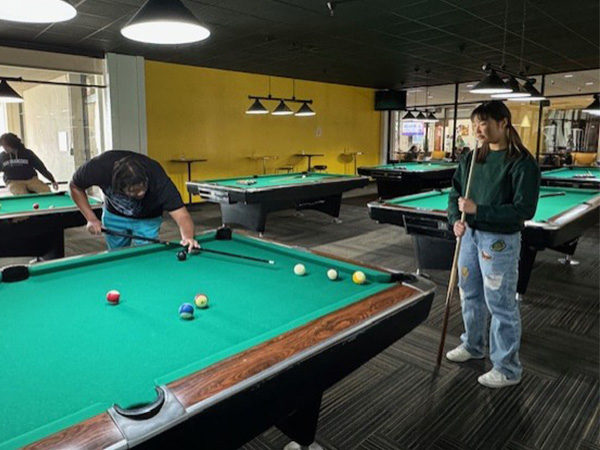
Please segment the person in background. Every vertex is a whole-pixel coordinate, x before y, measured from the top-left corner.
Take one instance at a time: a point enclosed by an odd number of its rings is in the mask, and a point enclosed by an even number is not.
[[[416,145],[412,145],[409,149],[407,153],[405,154],[404,161],[408,162],[415,161],[417,160],[419,152],[418,146]]]
[[[0,136],[0,145],[5,150],[0,153],[0,172],[4,172],[4,180],[10,192],[14,195],[21,195],[31,193],[41,193],[50,192],[50,188],[38,178],[38,172],[51,182],[53,189],[58,190],[59,187],[54,177],[37,155],[32,150],[27,149],[19,137],[12,133],[5,133]]]
[[[194,236],[194,223],[182,200],[178,191],[172,181],[158,162],[144,155],[130,151],[112,150],[103,153],[84,164],[75,172],[69,185],[71,196],[88,222],[87,229],[91,234],[98,235],[102,233],[102,227],[112,231],[154,239],[158,238],[162,220],[163,211],[167,211],[180,228],[181,244],[189,250],[200,247]],[[104,194],[105,203],[101,223],[97,218],[90,206],[85,190],[93,186],[98,186]],[[106,234],[105,238],[109,249],[130,246],[132,242],[129,238]],[[148,242],[134,240],[133,245],[140,245]]]
[[[489,353],[493,366],[492,370],[480,376],[477,381],[486,387],[499,388],[519,384],[522,374],[522,367],[519,357],[521,334],[521,319],[517,297],[518,270],[521,244],[521,232],[525,221],[532,218],[536,211],[540,187],[540,170],[537,163],[522,142],[512,123],[510,110],[501,101],[490,101],[479,106],[470,114],[476,136],[481,145],[474,162],[472,152],[461,157],[459,166],[454,175],[448,202],[448,218],[456,236],[462,238],[458,262],[459,287],[465,332],[461,336],[462,344],[446,354],[448,360],[459,363],[484,358],[486,349],[488,316],[492,316],[489,331]],[[467,179],[471,164],[475,164],[472,176],[470,196],[466,198]],[[466,213],[466,222],[461,221],[461,212]]]

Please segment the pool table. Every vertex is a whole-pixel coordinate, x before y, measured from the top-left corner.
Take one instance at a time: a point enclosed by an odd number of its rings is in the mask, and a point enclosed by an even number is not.
[[[542,172],[542,185],[553,186],[571,187],[593,189],[600,189],[600,167],[584,167],[571,166]]]
[[[203,248],[274,261],[270,264],[206,252],[190,255],[182,262],[175,257],[180,247],[156,244],[3,269],[0,281],[0,397],[0,450],[24,447],[30,449],[65,448],[89,449],[172,448],[235,449],[274,424],[300,445],[314,443],[322,392],[422,323],[428,316],[434,293],[434,284],[416,275],[398,273],[239,234],[223,228],[197,236]],[[180,304],[193,301],[198,292],[209,296],[208,309],[194,309],[194,318],[186,321],[177,315]],[[121,302],[112,306],[104,298],[111,289],[120,290]],[[355,270],[366,273],[367,283],[359,285],[350,281]],[[302,262],[308,271],[303,277],[294,274],[293,267]],[[332,267],[340,273],[337,281],[330,281],[325,273]]]
[[[600,195],[598,191],[572,188],[542,187],[536,213],[533,219],[526,222],[522,235],[522,245],[519,271],[518,294],[525,294],[537,252],[546,248],[552,249],[568,255],[566,262],[572,262],[570,257],[574,254],[578,239],[586,229],[598,223],[599,215]],[[434,191],[402,197],[383,202],[373,202],[368,205],[370,217],[379,222],[400,225],[412,236],[418,269],[434,269],[447,270],[451,268],[455,245],[455,238],[447,218],[447,209],[449,188],[441,191]]]
[[[459,163],[444,162],[442,161],[437,162],[419,161],[414,162],[404,162],[368,167],[359,167],[358,172],[360,175],[369,176],[375,179],[377,183],[378,193],[380,199],[387,199],[420,192],[426,190],[435,189],[439,189],[450,186],[451,180]]]
[[[0,196],[0,257],[29,256],[35,256],[46,260],[64,257],[64,229],[87,224],[85,219],[67,192],[56,192],[54,193],[32,194],[16,196]],[[102,201],[95,198],[90,198],[90,203],[97,216],[101,217]],[[32,208],[35,203],[39,204],[39,209]]]
[[[339,216],[342,194],[347,191],[368,185],[368,177],[309,172],[295,173],[216,179],[191,182],[187,183],[189,193],[198,195],[211,202],[220,204],[223,224],[237,224],[260,233],[264,233],[267,213],[292,208],[299,210],[313,209],[327,214],[335,218]]]

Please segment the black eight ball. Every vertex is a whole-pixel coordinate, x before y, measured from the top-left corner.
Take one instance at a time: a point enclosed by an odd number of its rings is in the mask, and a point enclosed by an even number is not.
[[[177,253],[177,258],[179,261],[183,261],[186,260],[187,257],[187,253],[184,251],[182,250]]]

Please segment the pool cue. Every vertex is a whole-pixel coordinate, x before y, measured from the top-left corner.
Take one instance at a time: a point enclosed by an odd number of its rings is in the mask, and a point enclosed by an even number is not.
[[[440,367],[446,338],[451,302],[454,296],[454,292],[457,283],[458,259],[462,240],[462,236],[456,238],[456,244],[453,259],[450,277],[449,284],[446,296],[442,330],[437,357],[436,367]],[[471,185],[478,149],[475,145],[472,158],[467,181],[467,185],[464,198],[468,199],[470,195]],[[462,211],[460,222],[465,222],[466,218],[466,213]]]
[[[163,240],[119,232],[102,227],[101,230],[106,234],[138,240],[141,240],[169,246],[186,247],[179,243],[175,243]],[[258,258],[242,255],[226,252],[208,249],[202,247],[195,249],[199,252],[205,252],[227,256],[242,259],[274,265],[276,261]]]

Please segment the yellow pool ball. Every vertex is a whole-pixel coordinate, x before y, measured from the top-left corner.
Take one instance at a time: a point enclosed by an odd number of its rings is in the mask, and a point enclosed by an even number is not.
[[[338,278],[338,274],[337,270],[333,269],[329,269],[327,272],[327,277],[331,280],[333,281],[337,279]]]
[[[194,302],[197,308],[204,309],[208,307],[208,298],[206,295],[202,294],[197,294],[195,297]]]
[[[294,267],[294,273],[299,276],[302,276],[306,274],[306,269],[304,265],[302,264],[296,264]]]
[[[365,283],[366,279],[366,275],[361,271],[355,271],[352,277],[353,282],[360,285],[361,284]]]

